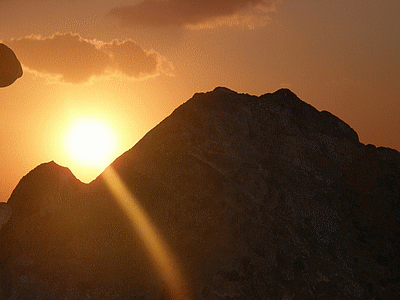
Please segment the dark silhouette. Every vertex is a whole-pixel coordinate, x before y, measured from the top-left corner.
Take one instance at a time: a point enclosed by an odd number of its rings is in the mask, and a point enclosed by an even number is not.
[[[192,299],[400,299],[399,281],[400,217],[400,153],[394,150],[360,143],[356,132],[343,121],[326,111],[319,112],[286,89],[258,97],[237,93],[225,88],[217,88],[212,92],[196,94],[151,131],[131,149],[115,160],[108,170],[115,171],[125,186],[146,211],[178,259]],[[108,188],[111,183],[104,174],[88,185],[79,182],[69,170],[51,162],[40,165],[22,178],[8,201],[13,211],[10,220],[0,229],[0,287],[6,300],[9,294],[15,299],[169,299],[168,288],[157,272],[143,242]]]
[[[23,75],[21,64],[12,50],[4,44],[0,43],[0,87],[6,87],[10,85]]]

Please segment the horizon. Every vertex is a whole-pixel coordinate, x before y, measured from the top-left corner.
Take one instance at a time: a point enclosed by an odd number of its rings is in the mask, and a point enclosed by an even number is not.
[[[132,147],[148,132],[196,93],[210,91],[219,86],[226,87],[234,91],[258,96],[287,87],[302,100],[320,111],[325,110],[340,118],[357,132],[361,143],[391,148],[400,151],[400,84],[400,2],[396,0],[336,2],[259,1],[242,0],[231,3],[224,0],[199,2],[191,0],[192,9],[178,5],[175,0],[161,2],[143,1],[59,1],[44,4],[41,0],[3,1],[0,6],[5,16],[0,21],[0,41],[14,51],[25,73],[11,85],[0,89],[0,113],[1,127],[0,202],[6,202],[21,178],[41,163],[51,161],[68,168],[80,181],[91,182],[114,160]],[[66,146],[65,142],[74,122],[82,118],[78,131],[99,121],[110,133],[110,149],[92,163],[84,164],[94,156],[94,152],[87,152],[80,161]],[[82,144],[86,139],[81,137],[74,145]],[[140,5],[143,13],[138,15]]]

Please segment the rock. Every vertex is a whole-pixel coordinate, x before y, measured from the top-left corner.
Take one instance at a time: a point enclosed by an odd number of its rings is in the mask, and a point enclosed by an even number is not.
[[[0,87],[5,87],[10,85],[23,75],[21,64],[12,50],[4,44],[0,43]]]
[[[12,209],[10,205],[9,204],[0,202],[0,228],[1,230],[2,226],[8,222],[10,218],[12,213]]]
[[[177,257],[193,299],[386,299],[400,297],[399,285],[400,187],[400,155],[396,150],[360,143],[356,132],[343,121],[327,112],[320,112],[286,89],[258,97],[234,92],[225,88],[217,88],[212,92],[196,94],[151,131],[131,149],[122,155],[100,176],[88,186],[78,182],[68,170],[53,163],[41,165],[21,180],[7,203],[13,208],[13,216],[0,232],[0,244],[4,245],[1,260],[8,293],[19,299],[28,294],[34,298],[161,299],[165,296],[165,285],[153,265],[154,257],[148,255],[143,241],[131,225],[132,221],[116,202],[117,197],[110,191],[106,172],[114,170],[122,181],[121,188],[139,202]]]

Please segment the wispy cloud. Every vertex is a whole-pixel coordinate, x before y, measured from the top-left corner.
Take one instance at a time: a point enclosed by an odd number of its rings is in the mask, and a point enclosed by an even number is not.
[[[123,26],[150,26],[154,27],[175,26],[190,28],[194,28],[215,27],[221,25],[244,25],[250,28],[266,24],[269,19],[268,13],[274,10],[278,0],[161,0],[145,0],[135,5],[116,7],[107,14],[120,20]]]
[[[50,37],[28,36],[23,38],[8,40],[7,44],[12,47],[23,65],[27,70],[65,82],[72,83],[84,83],[89,81],[92,77],[113,76],[125,76],[130,78],[141,79],[156,76],[162,73],[169,73],[172,68],[171,63],[164,57],[153,50],[148,51],[143,49],[133,41],[131,39],[122,41],[114,40],[110,43],[94,40],[84,39],[77,34],[67,33],[63,34],[57,33]]]

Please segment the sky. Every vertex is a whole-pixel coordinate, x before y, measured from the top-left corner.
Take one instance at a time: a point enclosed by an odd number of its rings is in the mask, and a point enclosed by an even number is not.
[[[82,181],[89,182],[97,177],[107,164],[132,147],[150,130],[196,93],[209,91],[218,86],[224,86],[241,93],[257,95],[273,92],[281,88],[289,88],[301,99],[320,110],[328,110],[350,125],[357,132],[362,143],[400,149],[400,0],[162,0],[0,0],[0,41],[13,50],[21,63],[24,75],[8,87],[0,88],[0,201],[6,201],[21,178],[38,165],[52,160],[69,168]],[[111,152],[101,165],[87,165],[72,156],[66,145],[71,129],[78,120],[93,120],[104,123],[113,133]]]

